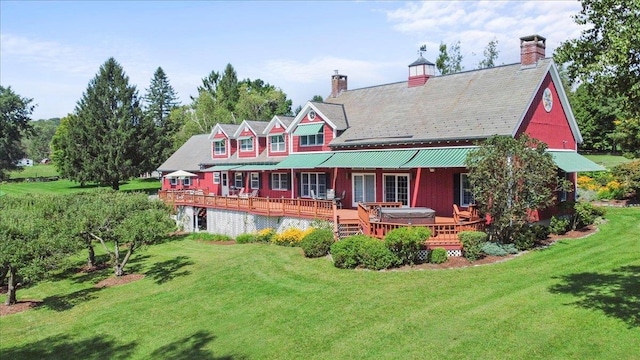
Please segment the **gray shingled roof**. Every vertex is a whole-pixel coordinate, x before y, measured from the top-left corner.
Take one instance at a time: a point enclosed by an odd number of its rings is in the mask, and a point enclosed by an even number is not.
[[[267,150],[265,149],[258,157],[252,158],[239,158],[237,152],[231,156],[227,159],[219,159],[213,160],[210,158],[205,162],[202,163],[208,168],[217,165],[230,165],[261,164],[276,164],[285,159],[288,156],[271,157],[267,157]]]
[[[240,125],[234,124],[219,124],[219,125],[229,138],[233,138],[234,135]]]
[[[517,64],[430,78],[425,85],[409,88],[405,82],[346,91],[335,98],[327,98],[327,102],[343,105],[348,119],[349,128],[331,142],[331,146],[336,147],[380,143],[410,143],[424,141],[435,141],[484,138],[495,134],[506,135],[512,134],[548,69],[551,62],[550,58],[539,61],[536,67],[523,67]]]
[[[284,124],[285,128],[289,126],[292,123],[295,118],[295,117],[279,115],[276,115],[277,118]]]
[[[210,162],[211,160],[211,142],[208,138],[209,134],[202,134],[198,135],[194,135],[166,160],[157,170],[165,173],[179,170],[183,170],[192,172],[200,170],[200,164]]]
[[[270,121],[261,121],[247,120],[246,122],[253,130],[260,137],[268,125]]]
[[[340,104],[329,103],[323,102],[311,102],[311,104],[319,110],[323,114],[327,117],[329,121],[333,122],[336,126],[338,130],[344,130],[348,128],[349,124],[347,120],[345,112],[343,106]]]

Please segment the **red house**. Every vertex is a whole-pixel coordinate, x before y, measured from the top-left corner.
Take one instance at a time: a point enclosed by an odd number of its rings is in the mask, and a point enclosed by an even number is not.
[[[553,60],[545,57],[545,38],[538,35],[521,37],[521,62],[514,64],[435,77],[434,65],[421,56],[409,66],[406,81],[352,90],[348,89],[347,76],[336,73],[331,78],[331,93],[324,102],[308,102],[294,119],[277,115],[269,122],[244,121],[239,125],[216,125],[209,135],[195,135],[158,169],[164,173],[180,170],[192,171],[195,179],[178,185],[175,180],[164,179],[161,195],[194,214],[206,208],[206,230],[214,232],[225,232],[234,235],[267,227],[281,228],[301,219],[319,217],[333,220],[337,229],[340,221],[333,203],[345,209],[357,209],[362,232],[380,236],[387,227],[368,224],[363,229],[364,211],[373,211],[364,204],[381,203],[421,210],[445,225],[452,218],[453,203],[464,209],[473,202],[464,161],[477,142],[496,134],[516,137],[524,133],[547,143],[560,171],[575,183],[576,171],[594,171],[602,168],[576,153],[582,138]],[[176,199],[185,193],[170,194],[163,191],[184,189],[203,193],[202,197]],[[433,229],[437,236],[454,236],[461,228],[443,227]],[[557,194],[560,201],[572,198],[575,194]],[[243,217],[244,224],[234,220],[234,216]],[[255,217],[247,226],[246,215]],[[193,227],[199,220],[193,215]]]

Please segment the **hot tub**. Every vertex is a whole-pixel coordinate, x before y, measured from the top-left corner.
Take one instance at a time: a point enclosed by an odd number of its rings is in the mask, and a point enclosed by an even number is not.
[[[416,207],[414,208],[380,208],[380,221],[382,222],[406,224],[435,224],[435,210],[430,208]]]

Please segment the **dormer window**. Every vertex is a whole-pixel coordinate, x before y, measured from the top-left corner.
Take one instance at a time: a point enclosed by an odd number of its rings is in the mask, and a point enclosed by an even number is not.
[[[270,146],[271,152],[284,152],[285,150],[285,145],[284,136],[282,135],[273,135],[275,136],[270,136]]]
[[[226,153],[226,140],[220,140],[218,141],[214,141],[214,154],[217,155],[225,155]]]
[[[246,138],[241,138],[240,141],[240,150],[244,152],[245,151],[253,151],[253,139],[252,137],[248,137]]]

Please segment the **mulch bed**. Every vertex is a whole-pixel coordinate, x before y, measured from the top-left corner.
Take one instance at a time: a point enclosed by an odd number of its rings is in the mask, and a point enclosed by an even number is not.
[[[449,269],[492,264],[510,260],[518,256],[518,254],[501,257],[497,256],[486,256],[478,260],[471,262],[463,257],[452,257],[442,264],[434,264],[428,263],[411,266],[406,266],[394,269],[389,271],[428,270]],[[562,235],[551,235],[545,240],[538,243],[537,246],[541,248],[552,244],[559,240],[566,239],[576,239],[588,236],[598,231],[598,228],[594,225],[590,225],[582,229],[574,231],[570,231]],[[34,300],[22,300],[11,306],[0,304],[0,316],[4,316],[14,314],[34,308],[42,304],[42,301]],[[100,282],[95,285],[96,288],[103,288],[125,284],[145,278],[143,274],[129,274],[118,277],[111,277]],[[201,241],[212,245],[231,245],[236,244],[236,241]],[[97,271],[97,268],[91,268],[83,267],[78,271],[85,272]],[[0,289],[0,293],[6,293],[6,286]]]

